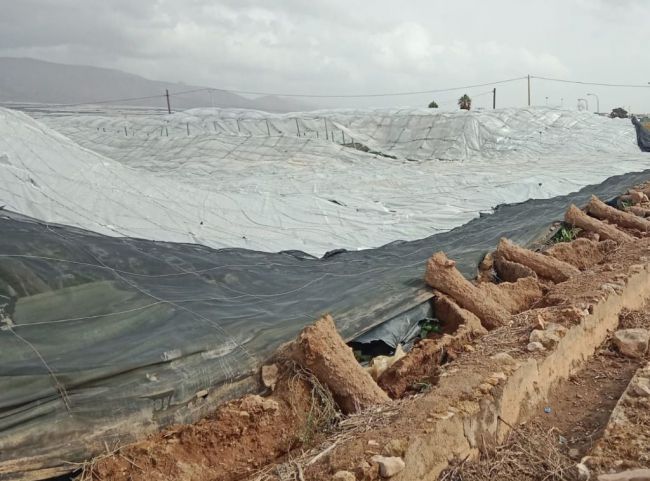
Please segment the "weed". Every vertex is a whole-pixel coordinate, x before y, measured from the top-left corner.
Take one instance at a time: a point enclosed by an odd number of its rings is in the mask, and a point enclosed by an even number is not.
[[[441,333],[442,331],[441,321],[437,319],[428,318],[420,322],[420,331],[419,338],[423,339],[427,338],[429,334],[434,333]]]
[[[416,382],[411,385],[411,389],[419,393],[422,393],[430,391],[432,387],[432,383],[426,380],[421,380],[417,382]]]
[[[373,356],[369,354],[365,354],[360,350],[353,350],[353,353],[357,361],[361,364],[370,362],[373,358]]]
[[[580,229],[574,227],[562,226],[552,239],[552,243],[570,242],[576,239]]]
[[[292,373],[290,381],[290,385],[297,382],[304,382],[311,386],[311,398],[310,409],[307,415],[303,429],[299,437],[301,443],[308,445],[311,443],[318,432],[326,431],[332,429],[340,417],[337,406],[329,389],[320,383],[316,377],[309,371],[294,363],[287,363]]]

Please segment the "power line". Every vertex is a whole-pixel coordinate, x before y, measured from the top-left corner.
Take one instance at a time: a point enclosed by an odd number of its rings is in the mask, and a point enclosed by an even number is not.
[[[389,92],[370,94],[303,94],[257,91],[231,89],[204,87],[169,93],[171,97],[201,92],[225,92],[248,95],[262,95],[299,98],[365,98],[394,97],[441,93],[498,85],[529,79],[533,79],[572,84],[609,87],[630,88],[650,88],[650,85],[630,84],[621,84],[579,81],[531,75],[477,84],[446,88],[415,91]],[[112,99],[105,99],[85,102],[61,104],[47,104],[53,107],[72,107],[89,105],[112,104],[123,102],[156,99],[164,99],[167,94],[163,93],[155,95]]]
[[[367,94],[295,94],[271,92],[252,91],[223,89],[214,88],[205,90],[211,90],[222,91],[240,94],[255,95],[270,95],[284,97],[322,98],[365,98],[380,97],[403,96],[417,95],[446,92],[489,86],[517,81],[525,79],[527,77],[519,77],[508,79],[478,84],[455,87],[440,89],[436,89],[417,91]]]
[[[636,84],[618,84],[606,83],[590,82],[569,80],[535,76],[530,75],[532,79],[537,79],[541,80],[558,82],[565,83],[596,86],[611,87],[638,88],[650,88],[650,85]]]
[[[108,99],[84,102],[75,103],[59,104],[47,104],[48,106],[55,107],[71,107],[89,105],[95,105],[112,103],[129,101],[146,100],[151,99],[162,98],[166,97],[166,93],[160,94],[147,96],[124,98],[112,99]],[[170,96],[180,95],[202,91],[215,90],[210,88],[198,88],[200,89],[195,89],[171,93],[170,92]]]

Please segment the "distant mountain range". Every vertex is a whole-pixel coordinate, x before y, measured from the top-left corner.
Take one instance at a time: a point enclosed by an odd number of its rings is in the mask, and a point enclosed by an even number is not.
[[[77,104],[116,99],[129,99],[164,94],[167,88],[172,96],[172,109],[179,110],[201,107],[241,108],[262,110],[270,112],[284,112],[309,110],[315,107],[294,100],[275,96],[268,96],[250,99],[222,90],[203,91],[174,96],[176,93],[205,87],[150,80],[143,77],[118,70],[82,65],[68,65],[27,58],[0,57],[0,102],[63,104]],[[167,108],[164,97],[150,99],[114,101],[108,104],[147,107]]]

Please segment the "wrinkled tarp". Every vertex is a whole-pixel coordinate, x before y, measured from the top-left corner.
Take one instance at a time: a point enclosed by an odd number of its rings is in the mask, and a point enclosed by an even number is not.
[[[632,117],[632,122],[635,126],[639,148],[644,152],[650,152],[650,129],[644,126],[644,121],[646,125],[650,125],[650,118],[646,118],[641,121],[635,117]]]
[[[353,338],[426,302],[432,296],[422,281],[426,260],[436,251],[444,249],[466,276],[474,276],[478,260],[504,236],[528,246],[548,231],[550,222],[561,218],[569,203],[584,204],[592,193],[606,199],[650,178],[650,170],[618,176],[570,195],[503,206],[452,231],[411,242],[395,242],[376,249],[339,253],[319,259],[299,253],[272,254],[239,249],[212,249],[202,246],[110,237],[70,227],[50,225],[0,210],[0,304],[3,310],[0,337],[0,479],[20,478],[19,472],[48,468],[71,469],[67,461],[79,461],[97,452],[172,423],[196,421],[212,405],[251,387],[245,381],[274,349],[325,312],[332,313],[344,338]],[[207,401],[198,399],[196,393],[207,388],[212,392]]]

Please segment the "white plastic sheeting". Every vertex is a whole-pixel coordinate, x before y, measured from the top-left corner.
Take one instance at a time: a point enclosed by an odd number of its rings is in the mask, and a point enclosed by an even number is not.
[[[0,109],[0,201],[8,209],[47,221],[85,228],[105,234],[269,251],[298,249],[317,256],[336,248],[359,249],[379,246],[398,239],[413,240],[458,226],[496,205],[565,194],[614,175],[648,168],[648,157],[639,151],[633,126],[627,120],[613,120],[586,113],[540,108],[469,112],[439,112],[432,110],[364,111],[332,111],[279,115],[254,111],[203,109],[165,116],[133,116],[45,115],[40,119],[53,129],[20,113]]]

